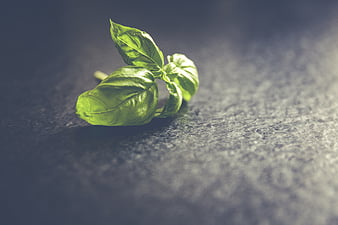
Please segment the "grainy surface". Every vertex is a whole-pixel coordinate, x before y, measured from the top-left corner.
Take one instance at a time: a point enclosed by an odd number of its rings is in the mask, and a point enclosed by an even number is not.
[[[14,9],[20,17],[6,22],[8,30],[2,37],[6,59],[2,62],[4,82],[0,82],[1,113],[0,188],[1,224],[60,224],[64,225],[103,224],[163,225],[216,224],[332,225],[338,223],[338,19],[337,4],[333,1],[284,1],[277,4],[260,1],[211,1],[203,5],[195,4],[191,11],[190,3],[182,4],[175,17],[169,17],[175,8],[172,4],[166,11],[152,11],[164,7],[138,3],[130,10],[130,2],[115,4],[103,0],[95,3],[73,1],[58,3],[39,2],[35,8],[29,4],[19,7],[13,3],[8,10],[8,16]],[[150,33],[166,55],[176,52],[184,53],[194,60],[200,71],[200,90],[176,118],[156,120],[146,126],[134,127],[93,127],[76,118],[74,114],[74,103],[80,93],[95,86],[96,82],[91,76],[96,69],[110,72],[124,64],[109,38],[107,18],[116,16],[116,22],[144,29]],[[26,25],[21,24],[24,17]]]

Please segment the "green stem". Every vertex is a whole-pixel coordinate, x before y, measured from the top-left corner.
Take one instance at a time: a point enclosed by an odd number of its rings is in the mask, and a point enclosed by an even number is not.
[[[96,71],[94,74],[94,77],[100,80],[103,80],[108,77],[108,75],[100,71]]]

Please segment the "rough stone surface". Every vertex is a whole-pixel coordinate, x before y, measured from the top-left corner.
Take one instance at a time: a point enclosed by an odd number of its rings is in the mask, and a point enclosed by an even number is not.
[[[41,8],[29,7],[22,15],[32,27],[14,28],[21,23],[20,19],[10,21],[9,35],[1,38],[11,44],[4,48],[8,60],[3,67],[7,77],[0,83],[1,113],[0,188],[1,224],[86,224],[181,225],[198,224],[209,225],[220,224],[329,225],[338,223],[338,29],[337,4],[332,1],[322,4],[316,1],[286,1],[277,5],[271,5],[262,1],[228,1],[224,3],[215,0],[195,8],[196,12],[185,13],[190,4],[183,4],[177,15],[177,19],[160,17],[161,13],[155,13],[159,18],[155,21],[147,14],[150,3],[144,5],[145,14],[135,9],[129,18],[113,4],[103,0],[96,3],[86,3],[79,8],[76,1],[60,3],[39,3]],[[141,28],[145,27],[166,54],[182,52],[195,61],[200,73],[200,90],[190,103],[184,106],[176,118],[156,120],[146,126],[132,127],[98,127],[89,125],[74,116],[74,103],[81,92],[94,87],[97,82],[90,76],[97,68],[109,73],[123,64],[109,37],[106,19],[117,14],[116,22]],[[204,17],[200,18],[197,12],[203,12]],[[163,15],[170,16],[170,9]],[[122,7],[132,3],[120,3]]]

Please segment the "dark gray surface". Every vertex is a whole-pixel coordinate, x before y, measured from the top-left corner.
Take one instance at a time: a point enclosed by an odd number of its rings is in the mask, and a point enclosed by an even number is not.
[[[3,47],[1,98],[0,203],[0,224],[143,224],[211,224],[285,224],[324,225],[338,224],[338,35],[338,9],[335,1],[211,1],[206,3],[174,1],[166,6],[152,2],[140,2],[133,4],[129,1],[114,3],[102,0],[94,3],[73,1],[55,3],[43,2],[7,5],[3,21],[5,31],[1,37]],[[200,90],[176,118],[156,120],[146,126],[134,127],[91,127],[74,116],[74,105],[78,94],[96,85],[91,73],[98,69],[109,73],[123,64],[109,37],[107,18],[149,31],[166,55],[178,52],[184,53],[196,62],[200,73]]]

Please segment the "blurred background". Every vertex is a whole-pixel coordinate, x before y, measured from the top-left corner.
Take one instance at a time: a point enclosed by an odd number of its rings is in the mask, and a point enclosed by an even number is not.
[[[273,38],[285,38],[303,32],[307,32],[316,35],[324,34],[325,30],[335,18],[337,11],[337,3],[333,0],[316,1],[318,0],[278,1],[257,0],[253,1],[243,0],[234,1],[230,0],[190,1],[180,1],[176,0],[168,1],[108,1],[103,0],[97,1],[38,1],[28,2],[19,1],[7,2],[2,9],[2,26],[4,31],[2,35],[3,55],[7,57],[7,62],[15,60],[19,51],[23,66],[33,66],[27,61],[35,59],[39,62],[60,54],[64,56],[66,52],[70,54],[76,50],[88,48],[101,48],[100,43],[109,49],[108,19],[110,18],[119,23],[140,28],[151,33],[158,42],[165,42],[171,38],[186,39],[190,41],[198,42],[202,45],[214,41],[223,42],[236,42],[238,48],[257,40],[269,41]],[[115,52],[110,49],[111,55]],[[30,51],[34,52],[33,56]]]
[[[35,1],[13,1],[2,3],[0,17],[1,34],[0,131],[0,224],[184,224],[288,224],[325,225],[338,224],[338,183],[336,177],[338,170],[338,2],[334,0],[293,0],[277,1],[259,0],[157,1],[87,0]],[[109,19],[124,25],[138,28],[150,33],[164,54],[184,53],[196,63],[200,77],[200,90],[176,118],[155,121],[144,127],[91,127],[74,115],[74,106],[78,95],[98,84],[91,74],[98,69],[108,73],[124,65],[109,35]]]

